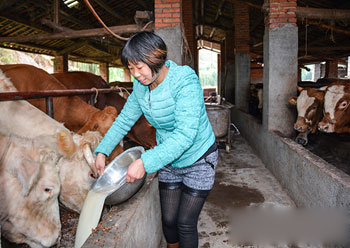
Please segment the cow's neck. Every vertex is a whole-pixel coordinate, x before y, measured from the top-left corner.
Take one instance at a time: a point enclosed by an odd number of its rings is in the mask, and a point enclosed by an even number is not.
[[[0,153],[0,165],[1,165],[9,150],[12,142],[11,135],[9,136],[3,136],[4,140],[4,142],[0,142],[5,144],[2,144],[0,150],[1,148]],[[6,141],[6,145],[5,143]]]

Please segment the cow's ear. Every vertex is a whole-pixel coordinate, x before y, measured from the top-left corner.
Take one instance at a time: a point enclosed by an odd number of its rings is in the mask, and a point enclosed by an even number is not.
[[[21,186],[22,190],[22,194],[23,196],[27,196],[31,190],[33,186],[38,179],[39,174],[40,170],[40,164],[30,159],[24,158],[24,159],[18,162],[19,163],[14,163],[9,172],[17,179]]]
[[[74,154],[74,153],[76,150],[76,146],[73,140],[73,138],[69,131],[68,133],[67,131],[62,130],[57,132],[56,136],[58,144],[59,150],[69,157]]]
[[[318,100],[323,102],[324,101],[325,91],[316,91],[316,93],[314,95],[317,100],[318,98]]]
[[[117,116],[118,114],[118,112],[116,108],[112,106],[107,106],[103,109],[103,113],[104,112],[109,115],[113,115]]]
[[[299,93],[300,92],[303,90],[304,90],[304,88],[297,85],[296,87]]]
[[[297,96],[292,96],[294,97],[290,97],[288,100],[290,104],[295,105],[297,104]]]

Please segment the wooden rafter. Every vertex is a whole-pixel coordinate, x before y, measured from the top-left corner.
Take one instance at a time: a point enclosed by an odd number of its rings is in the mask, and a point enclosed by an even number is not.
[[[297,17],[300,18],[316,19],[323,20],[350,20],[350,10],[338,9],[333,9],[315,8],[301,7],[297,7],[296,12]]]
[[[29,42],[45,40],[60,39],[72,39],[76,38],[89,37],[108,36],[110,34],[103,28],[97,28],[95,29],[80,30],[74,31],[57,33],[53,34],[43,34],[28,36],[22,37],[24,36],[8,37],[0,37],[0,42]],[[117,34],[134,33],[141,31],[142,27],[135,25],[122,25],[120,26],[115,26],[109,27],[113,32]],[[145,29],[150,30],[154,29],[150,25]]]
[[[58,56],[66,54],[68,54],[83,47],[84,46],[88,45],[88,41],[85,40],[85,41],[76,42],[72,45],[61,50],[56,53],[57,55]]]
[[[101,7],[110,14],[114,17],[120,20],[121,20],[125,19],[120,15],[117,13],[105,3],[103,2],[105,1],[97,0],[92,0]]]

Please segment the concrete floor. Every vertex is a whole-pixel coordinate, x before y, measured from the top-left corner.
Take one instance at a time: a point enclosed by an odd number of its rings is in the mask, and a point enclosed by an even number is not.
[[[251,148],[241,136],[233,136],[233,140],[230,152],[226,153],[224,149],[219,149],[219,163],[217,169],[215,185],[208,198],[201,213],[198,226],[199,236],[199,247],[204,248],[249,247],[247,246],[234,246],[229,243],[228,230],[228,218],[231,207],[240,207],[252,205],[295,206],[294,202],[284,191],[280,184],[266,168],[262,162],[255,154]],[[160,248],[166,247],[165,241]],[[288,248],[293,246],[284,246]]]
[[[241,136],[233,136],[233,140],[230,152],[228,154],[223,150],[219,149],[219,164],[217,168],[216,178],[214,187],[209,196],[200,215],[198,231],[199,231],[199,247],[206,248],[219,248],[234,247],[228,243],[228,216],[231,207],[242,207],[252,205],[272,205],[295,206],[293,202],[270,172],[265,167],[261,160],[255,154],[251,148]]]

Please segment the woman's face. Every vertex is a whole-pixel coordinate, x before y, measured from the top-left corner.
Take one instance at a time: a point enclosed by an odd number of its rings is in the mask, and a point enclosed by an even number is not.
[[[136,79],[142,83],[142,84],[147,85],[151,84],[154,80],[152,72],[148,65],[142,62],[138,62],[134,63],[129,63],[128,67],[130,71],[130,72]]]

